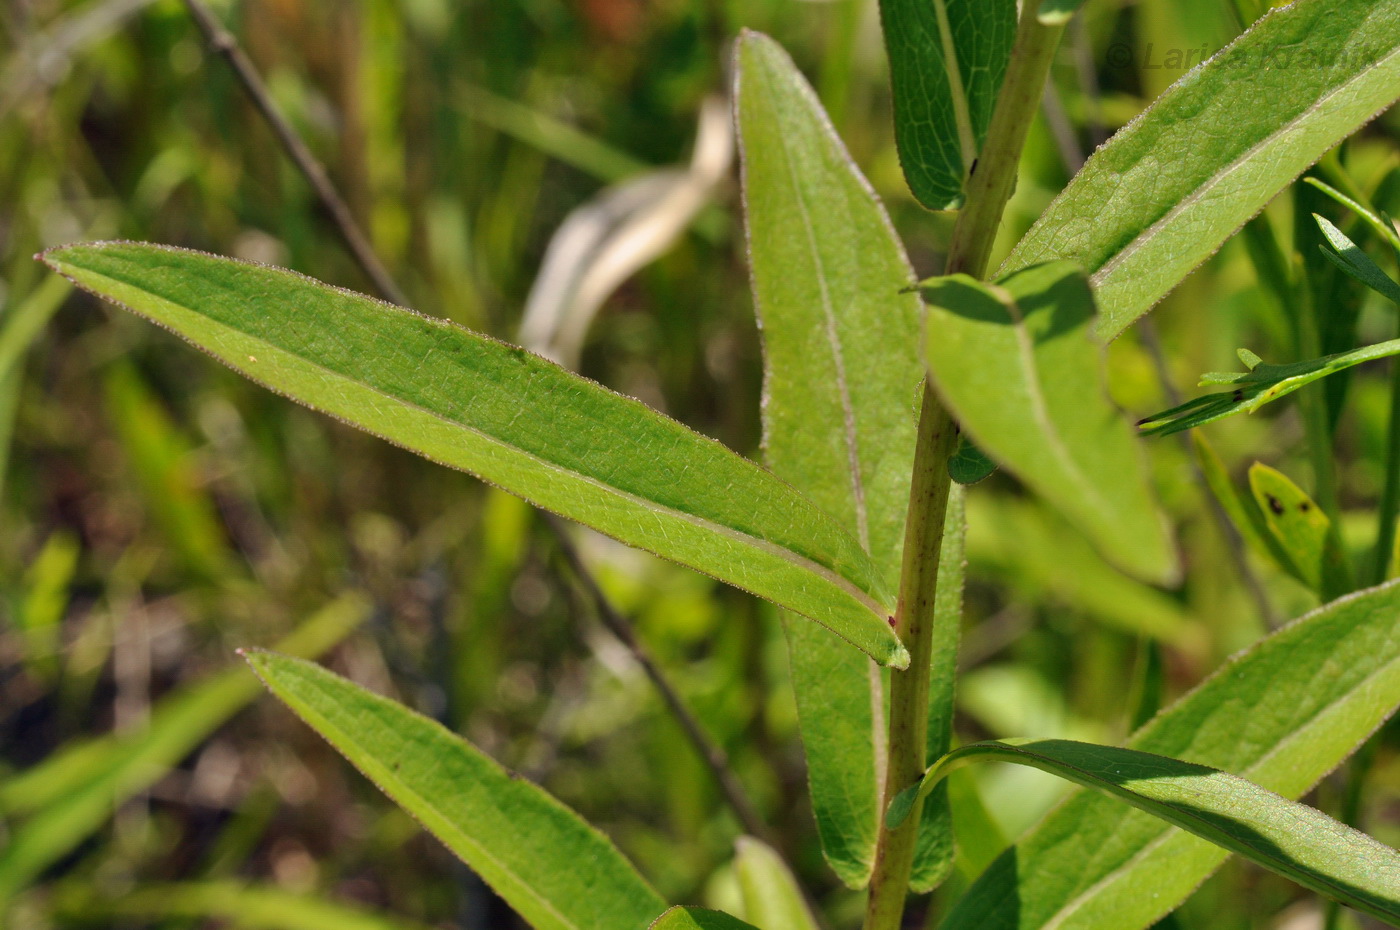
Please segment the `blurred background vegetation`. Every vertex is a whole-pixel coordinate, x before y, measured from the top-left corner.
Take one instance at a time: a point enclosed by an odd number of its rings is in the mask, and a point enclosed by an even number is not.
[[[0,926],[516,927],[483,885],[256,686],[232,650],[281,643],[444,721],[608,831],[667,898],[722,906],[736,894],[728,866],[738,826],[706,768],[628,651],[598,621],[546,525],[522,503],[263,392],[151,327],[69,290],[31,259],[38,249],[84,238],[142,238],[275,263],[360,291],[373,289],[221,58],[210,53],[179,0],[6,0],[0,7],[0,885]],[[275,101],[324,163],[415,308],[514,339],[550,241],[568,216],[628,178],[688,163],[702,102],[726,91],[728,43],[740,27],[766,30],[794,53],[890,210],[921,275],[937,273],[951,220],[917,207],[899,175],[875,0],[229,0],[211,5],[263,73]],[[1114,740],[1272,626],[1317,604],[1317,596],[1223,533],[1184,446],[1165,438],[1149,446],[1189,569],[1179,590],[1153,590],[1116,573],[1052,513],[999,475],[973,491],[959,737],[1030,735]],[[836,927],[857,921],[861,902],[825,869],[810,818],[781,628],[773,610],[710,580],[590,535],[578,537],[584,557],[731,762]],[[607,300],[581,348],[581,371],[758,457],[761,348],[748,290],[736,183],[728,174],[684,233]],[[1024,230],[1094,146],[1240,28],[1227,0],[1091,0],[1068,34],[1009,216],[1007,237]],[[1237,241],[1177,290],[1143,331],[1114,343],[1109,357],[1114,398],[1135,417],[1165,408],[1204,371],[1236,368],[1237,346],[1289,361],[1285,317]],[[1351,377],[1337,424],[1337,465],[1347,538],[1368,543],[1379,493],[1389,389],[1383,364]],[[1062,789],[1049,775],[990,767],[954,785],[980,843],[964,848],[955,887],[1052,805]],[[1314,906],[1294,885],[1233,861],[1173,918],[1181,928],[1316,927]],[[1256,459],[1311,482],[1296,404],[1282,403],[1206,430],[1238,485]],[[1394,114],[1355,138],[1333,170],[1400,214]],[[1360,825],[1391,845],[1400,840],[1400,734],[1384,732],[1367,775]],[[1344,341],[1392,338],[1396,322],[1356,292],[1333,289]],[[1335,813],[1355,786],[1334,775],[1311,799]],[[1288,242],[1295,205],[1285,196],[1269,212]]]

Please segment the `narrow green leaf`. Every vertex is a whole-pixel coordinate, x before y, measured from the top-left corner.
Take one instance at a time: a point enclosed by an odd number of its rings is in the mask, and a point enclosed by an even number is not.
[[[1072,259],[1089,272],[1102,313],[1096,332],[1105,339],[1120,335],[1312,163],[1400,96],[1400,0],[1303,0],[1268,14],[1205,65],[1188,73],[1137,119],[1100,149],[1021,241],[1003,267],[1003,273],[1055,259]]]
[[[1309,384],[1364,363],[1400,354],[1400,339],[1380,343],[1320,358],[1279,365],[1257,363],[1250,371],[1242,373],[1226,372],[1207,373],[1201,377],[1200,385],[1224,384],[1235,385],[1234,390],[1200,396],[1175,407],[1139,421],[1139,428],[1144,435],[1167,435],[1198,427],[1241,412],[1251,413]]]
[[[621,540],[706,572],[820,622],[884,663],[902,666],[909,657],[886,621],[890,605],[877,570],[855,540],[796,490],[709,439],[522,349],[282,270],[166,247],[112,241],[48,251],[44,261],[71,280],[171,330],[257,382],[440,463],[467,470],[531,501]]]
[[[149,725],[139,730],[74,744],[0,785],[0,809],[12,815],[34,812],[13,829],[0,851],[0,911],[10,898],[102,826],[122,802],[156,782],[223,723],[258,695],[258,683],[242,667],[236,667],[163,699],[152,712]],[[317,656],[339,642],[367,616],[369,606],[362,596],[351,594],[332,602],[279,642],[278,648],[297,655]]]
[[[24,574],[23,591],[15,616],[15,626],[24,639],[24,663],[33,671],[45,678],[55,675],[58,669],[57,653],[60,645],[61,623],[68,608],[71,583],[78,563],[80,548],[77,538],[67,531],[59,530],[50,535]]]
[[[54,913],[79,925],[91,925],[98,916],[118,921],[165,922],[175,920],[217,920],[245,930],[427,930],[422,924],[276,888],[223,882],[145,883],[119,897],[105,898],[92,887],[65,887],[55,892],[50,903]]]
[[[262,651],[247,651],[246,658],[269,689],[374,783],[465,862],[529,923],[540,930],[593,930],[601,927],[642,930],[665,909],[665,903],[607,838],[537,786],[508,771],[438,723],[362,688],[312,663]]]
[[[1314,214],[1314,218],[1332,249],[1322,248],[1322,253],[1346,274],[1385,297],[1400,308],[1400,285],[1387,276],[1375,262],[1336,226],[1322,216]]]
[[[1127,747],[1228,771],[1291,800],[1300,797],[1388,718],[1400,701],[1400,638],[1393,634],[1400,617],[1400,585],[1391,584],[1340,599],[1286,627],[1230,661],[1196,689],[1135,733]],[[1003,854],[960,900],[942,926],[946,930],[1038,930],[1042,928],[1140,930],[1174,908],[1226,859],[1227,852],[1104,795],[1078,792],[1014,847]]]
[[[1042,0],[1036,16],[1045,25],[1058,25],[1069,21],[1083,4],[1085,0]]]
[[[755,302],[762,330],[765,373],[762,414],[766,464],[834,517],[866,547],[890,588],[897,579],[915,442],[915,403],[924,373],[918,350],[921,310],[918,296],[908,290],[915,277],[880,202],[847,154],[809,85],[780,47],[762,35],[745,32],[736,47],[736,101],[749,258]],[[879,827],[885,733],[883,680],[878,667],[825,629],[785,616],[792,671],[815,817],[826,859],[845,884],[862,888],[871,872]]]
[[[1249,472],[1250,487],[1267,531],[1284,554],[1293,574],[1325,599],[1330,599],[1351,588],[1346,567],[1331,520],[1303,490],[1284,474],[1262,463],[1254,463]]]
[[[745,918],[759,930],[818,930],[818,924],[808,908],[795,878],[780,856],[769,846],[751,837],[740,837],[736,842],[735,868],[744,903]]]
[[[1392,222],[1388,222],[1369,207],[1346,195],[1314,176],[1305,176],[1303,181],[1326,195],[1353,212],[1369,226],[1381,240],[1390,244],[1393,249],[1400,250],[1400,235]]]
[[[925,795],[952,770],[979,761],[1009,762],[1037,768],[1116,798],[1362,912],[1393,922],[1400,919],[1400,853],[1308,806],[1285,799],[1246,780],[1210,767],[1134,750],[1063,740],[1009,740],[974,743],[954,750],[933,766],[921,781],[894,798],[888,814],[891,827],[903,822],[918,797]]]
[[[750,924],[722,912],[694,907],[673,907],[651,925],[650,930],[758,930]]]
[[[964,275],[927,281],[921,288],[929,308],[926,355],[932,380],[966,432],[988,454],[1065,513],[1091,537],[1106,557],[1124,569],[1152,581],[1170,581],[1177,573],[1176,559],[1165,523],[1152,498],[1144,459],[1130,429],[1103,391],[1101,350],[1088,335],[1094,316],[1093,297],[1083,276],[1071,263],[1061,262],[1023,270],[991,287]]]
[[[894,94],[896,141],[905,176],[915,197],[930,210],[956,209],[963,204],[965,182],[972,172],[985,137],[1014,43],[1017,23],[1016,0],[881,0],[880,7]]]

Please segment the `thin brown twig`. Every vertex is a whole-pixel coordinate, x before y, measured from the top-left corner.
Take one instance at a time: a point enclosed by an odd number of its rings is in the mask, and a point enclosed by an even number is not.
[[[554,534],[560,551],[593,605],[598,618],[613,636],[623,643],[654,685],[711,772],[746,832],[774,846],[772,834],[730,766],[726,752],[707,733],[642,644],[637,640],[632,625],[610,600],[584,562],[563,521],[551,513],[543,512],[544,520]]]
[[[233,36],[201,0],[184,0],[187,10],[212,50],[224,58],[251,101],[264,118],[288,156],[312,188],[357,263],[385,299],[401,306],[409,306],[408,299],[381,261],[324,169],[292,126],[277,108],[256,68]]]
[[[373,250],[332,181],[295,130],[275,107],[257,70],[237,42],[201,0],[183,0],[191,16],[211,47],[226,59],[244,89],[304,178],[313,188],[358,264],[384,298],[407,307],[407,298]],[[726,752],[711,740],[676,690],[636,638],[629,623],[611,603],[580,556],[560,519],[545,511],[545,517],[567,562],[593,603],[603,624],[626,646],[647,675],[717,781],[726,800],[746,832],[774,846],[775,839],[730,767]]]

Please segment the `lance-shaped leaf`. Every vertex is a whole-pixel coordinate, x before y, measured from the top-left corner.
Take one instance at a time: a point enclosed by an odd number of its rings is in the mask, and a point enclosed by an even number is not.
[[[991,286],[962,275],[928,281],[921,288],[929,308],[925,351],[931,377],[961,425],[981,449],[1073,519],[1109,559],[1127,571],[1152,580],[1170,580],[1176,574],[1176,560],[1164,522],[1152,499],[1144,460],[1131,429],[1108,400],[1103,390],[1101,349],[1088,335],[1094,319],[1094,301],[1083,275],[1070,263],[1058,262],[1021,271]]]
[[[854,539],[803,495],[754,464],[631,399],[615,394],[522,349],[282,270],[160,246],[115,242],[66,247],[45,253],[46,262],[76,283],[177,333],[257,382],[435,461],[467,471],[533,502],[617,538],[718,577],[820,622],[884,663],[904,665],[908,655],[887,623],[888,599],[876,568]]]
[[[1008,740],[974,743],[951,752],[931,768],[922,780],[893,799],[889,813],[891,827],[905,820],[913,804],[956,768],[978,761],[1001,761],[1034,767],[1110,796],[1367,914],[1392,922],[1400,920],[1400,853],[1306,805],[1287,800],[1248,781],[1213,768],[1135,750],[1063,740]]]
[[[1400,97],[1400,0],[1302,0],[1265,16],[1227,48],[1177,82],[1144,113],[1096,153],[1013,251],[1002,272],[1057,259],[1073,259],[1089,272],[1102,313],[1096,332],[1106,339],[1121,334],[1324,153]]]
[[[1400,705],[1400,638],[1393,634],[1400,617],[1400,585],[1391,584],[1340,599],[1290,624],[1227,663],[1200,686],[1143,727],[1127,742],[1130,748],[1230,772],[1289,799],[1297,799],[1366,739]],[[1036,930],[1040,928],[1141,930],[1177,906],[1226,859],[1226,850],[1170,827],[1162,821],[1097,793],[1078,793],[993,864],[956,905],[941,927],[947,930]]]
[[[956,209],[963,204],[965,183],[972,171],[985,138],[1015,38],[1017,19],[1016,0],[879,0],[890,66],[894,100],[896,141],[905,176],[915,197],[930,210]]]
[[[502,767],[440,724],[311,663],[264,651],[248,651],[245,657],[270,690],[392,799],[464,861],[513,908],[537,930],[640,930],[649,926],[667,906],[611,841],[542,789]]]
[[[1323,217],[1314,214],[1314,218],[1331,248],[1321,247],[1322,254],[1346,274],[1385,297],[1400,308],[1400,285],[1386,275],[1376,263],[1336,226]],[[1383,223],[1384,228],[1390,226]]]
[[[750,924],[722,912],[696,907],[676,907],[667,911],[651,925],[650,930],[758,930]]]
[[[745,33],[736,49],[736,101],[752,285],[762,331],[765,369],[763,419],[765,459],[770,468],[839,520],[867,548],[891,588],[897,578],[915,446],[915,405],[924,375],[918,349],[921,309],[917,295],[908,291],[915,277],[880,202],[845,150],[811,89],[783,50],[764,35]],[[814,811],[825,856],[840,878],[853,887],[863,886],[870,875],[878,836],[885,750],[883,678],[869,660],[823,629],[788,617],[786,628]]]
[[[1254,366],[1248,372],[1216,372],[1202,375],[1200,385],[1233,385],[1233,390],[1205,395],[1141,420],[1138,425],[1143,435],[1166,435],[1198,427],[1241,412],[1250,413],[1307,385],[1360,364],[1400,354],[1400,340],[1392,340],[1320,358],[1278,365],[1259,362],[1252,353],[1247,353]],[[1241,349],[1242,357],[1248,351]]]
[[[788,866],[772,848],[752,837],[740,837],[736,842],[735,870],[743,899],[746,919],[760,930],[817,930],[818,926],[803,897],[801,889]]]

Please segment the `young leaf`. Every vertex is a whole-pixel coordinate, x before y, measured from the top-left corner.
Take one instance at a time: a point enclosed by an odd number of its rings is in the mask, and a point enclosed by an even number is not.
[[[262,651],[248,651],[245,657],[270,690],[373,782],[466,863],[531,925],[542,930],[591,930],[602,927],[637,930],[648,927],[666,905],[609,840],[537,786],[508,771],[438,723],[370,692],[312,663]]]
[[[886,621],[890,606],[878,571],[854,539],[804,497],[757,466],[677,423],[516,347],[286,271],[179,249],[113,241],[45,252],[45,262],[75,283],[164,326],[261,384],[442,464],[464,469],[548,509],[772,600],[827,626],[883,663],[903,666],[909,658]]]
[[[880,202],[847,154],[810,87],[783,50],[767,37],[746,31],[736,46],[735,94],[752,286],[763,337],[764,377],[763,429],[765,461],[777,476],[793,484],[861,541],[891,586],[897,578],[915,445],[914,401],[919,395],[924,370],[918,351],[921,311],[918,296],[908,291],[914,275]],[[785,621],[814,812],[826,859],[845,884],[862,888],[871,873],[879,827],[886,727],[882,676],[868,659],[822,628],[788,617]]]
[[[735,868],[744,902],[745,918],[759,930],[817,930],[818,925],[807,906],[794,876],[778,854],[764,843],[750,837],[740,837],[736,842]]]
[[[1095,331],[1106,340],[1121,334],[1313,162],[1400,96],[1400,0],[1301,0],[1267,15],[1205,65],[1190,72],[1097,153],[1042,216],[1005,262],[1002,273],[1056,259],[1072,259],[1089,271],[1102,314]]]
[[[880,10],[890,65],[894,98],[896,141],[905,176],[915,197],[930,210],[949,210],[962,206],[965,182],[973,171],[1009,61],[1017,25],[1016,0],[880,0]]]
[[[1400,354],[1400,339],[1384,342],[1320,358],[1278,365],[1260,363],[1244,373],[1225,372],[1209,373],[1202,376],[1200,385],[1226,384],[1236,386],[1231,391],[1204,395],[1139,421],[1139,428],[1144,435],[1166,435],[1201,426],[1240,412],[1253,413],[1262,407],[1307,385],[1360,364]]]
[[[1255,463],[1248,472],[1251,490],[1267,531],[1286,558],[1286,566],[1292,574],[1327,600],[1351,588],[1346,564],[1330,519],[1307,494],[1284,474],[1262,463]]]
[[[1400,611],[1400,585],[1391,584],[1340,599],[1286,627],[1230,661],[1196,689],[1135,733],[1127,747],[1232,772],[1290,800],[1300,797],[1378,727],[1400,703],[1400,638],[1393,634]],[[1115,930],[1141,930],[1178,905],[1225,860],[1227,852],[1100,794],[1079,793],[1062,805],[1023,840],[1000,857],[958,903],[942,925],[945,930],[1035,930],[1048,927],[1111,927]]]
[[[674,907],[667,911],[650,926],[649,930],[758,930],[750,924],[722,912],[694,907]]]
[[[239,666],[165,697],[154,709],[146,728],[70,745],[0,785],[0,809],[10,818],[12,827],[0,852],[0,914],[7,900],[88,838],[112,817],[115,806],[155,783],[233,715],[254,700],[259,693],[257,683]],[[297,655],[317,656],[344,639],[367,615],[370,607],[361,595],[349,594],[327,605],[277,644],[278,648]],[[20,823],[17,815],[33,812]]]
[[[977,761],[1009,762],[1038,768],[1115,798],[1367,914],[1392,922],[1400,919],[1400,853],[1306,805],[1287,800],[1248,781],[1213,768],[1134,750],[1063,740],[1011,740],[974,743],[951,752],[930,769],[922,780],[893,799],[888,816],[891,827],[900,824],[914,803],[952,770]]]
[[[1072,264],[1061,262],[1027,269],[991,286],[962,275],[928,281],[921,288],[929,308],[925,351],[932,380],[964,429],[988,454],[1071,517],[1096,543],[1105,556],[1125,570],[1154,581],[1168,581],[1177,575],[1176,559],[1165,524],[1151,496],[1145,462],[1130,429],[1103,394],[1100,349],[1088,335],[1094,316],[1093,298],[1084,277]]]
[[[1374,261],[1337,227],[1322,216],[1314,214],[1314,218],[1332,249],[1322,248],[1322,254],[1335,264],[1341,271],[1385,297],[1400,308],[1400,285],[1387,276]]]

